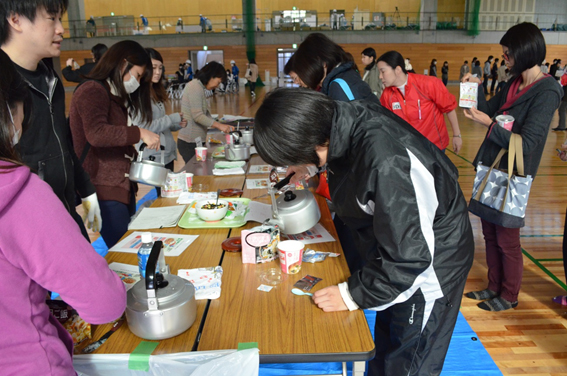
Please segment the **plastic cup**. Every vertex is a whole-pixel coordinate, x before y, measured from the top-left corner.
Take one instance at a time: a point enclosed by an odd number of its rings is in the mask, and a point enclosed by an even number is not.
[[[205,147],[196,147],[195,150],[196,156],[196,160],[199,161],[206,161],[207,155],[207,148]]]
[[[190,191],[192,190],[193,182],[193,178],[194,174],[192,173],[186,173],[186,182],[187,190]]]
[[[281,269],[283,273],[288,274],[294,274],[298,273],[301,269],[302,260],[303,252],[305,247],[303,243],[299,241],[295,240],[287,240],[279,242],[277,246],[280,260]]]

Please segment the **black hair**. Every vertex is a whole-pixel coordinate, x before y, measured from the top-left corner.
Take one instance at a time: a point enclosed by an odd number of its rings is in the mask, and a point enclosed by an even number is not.
[[[468,64],[468,61],[466,60],[465,59],[464,64]]]
[[[376,52],[374,49],[369,47],[369,48],[364,49],[361,54],[365,56],[367,56],[373,58],[372,62],[365,67],[365,70],[371,70],[375,65],[377,63],[376,58],[377,57]]]
[[[430,65],[431,66],[435,65],[434,64],[434,62],[438,61],[436,59],[432,59]]]
[[[95,45],[91,48],[91,52],[93,55],[95,62],[97,62],[101,59],[104,54],[108,49],[108,47],[104,44],[100,43]]]
[[[204,86],[206,86],[212,78],[220,78],[223,82],[227,80],[227,77],[225,69],[223,65],[215,61],[211,61],[197,72],[195,74],[195,79],[199,79]]]
[[[0,3],[0,46],[8,40],[10,27],[8,20],[9,17],[14,14],[25,17],[33,23],[37,14],[38,10],[43,8],[48,14],[53,15],[60,13],[64,14],[68,7],[68,0],[2,0]]]
[[[544,37],[538,27],[532,23],[524,22],[511,27],[500,40],[500,45],[508,47],[508,56],[513,59],[513,65],[511,71],[513,75],[519,75],[524,71],[538,65],[545,59],[546,53],[546,46]]]
[[[506,62],[504,59],[501,61],[501,65],[500,63],[501,66],[506,64]],[[546,65],[550,65],[548,64],[550,63],[546,64]]]
[[[163,84],[164,75],[163,66],[162,67],[162,71],[159,82],[155,83],[152,80],[151,87],[151,93],[152,99],[156,102],[166,103],[168,101],[168,97],[167,93]],[[159,61],[163,64],[163,58],[161,54],[156,50],[152,48],[146,48],[146,50],[151,59]],[[152,64],[152,76],[153,74],[153,62]]]
[[[443,65],[448,64],[448,63],[449,62],[445,61],[444,60]]]
[[[132,113],[140,114],[142,120],[146,123],[150,123],[152,119],[151,102],[151,85],[152,66],[150,57],[146,51],[139,43],[129,40],[124,40],[117,43],[110,47],[86,78],[101,81],[110,80],[117,90],[117,95],[127,106]],[[124,88],[123,79],[133,66],[139,66],[144,67],[144,72],[140,79],[140,87],[134,93],[128,94]],[[123,61],[127,62],[125,69],[123,69]]]
[[[383,61],[393,69],[395,70],[398,66],[401,68],[403,73],[407,75],[407,72],[405,68],[405,64],[403,56],[397,51],[388,51],[380,56],[377,60],[377,62]]]
[[[31,97],[29,93],[29,87],[21,76],[17,71],[14,65],[8,56],[4,51],[0,50],[0,65],[2,68],[2,73],[0,76],[0,160],[12,163],[13,165],[9,167],[0,167],[0,171],[15,166],[23,165],[17,151],[11,144],[12,138],[12,129],[10,111],[13,116],[18,103],[24,103],[24,120],[22,126],[22,134],[27,128],[29,123],[31,110]]]
[[[250,58],[252,59],[249,59],[249,64],[256,64],[256,62],[254,58]]]
[[[262,104],[256,113],[253,138],[258,154],[265,162],[274,166],[286,166],[308,164],[320,165],[320,160],[315,150],[316,146],[328,146],[330,138],[332,123],[336,107],[335,102],[326,95],[306,88],[278,88],[267,94]]]
[[[480,66],[481,65],[480,60],[477,59],[475,62],[475,66]]]
[[[321,33],[312,33],[305,38],[298,48],[294,56],[294,71],[307,87],[312,89],[316,89],[325,76],[325,66],[327,75],[339,64],[353,62],[353,58],[348,55],[343,48]]]
[[[294,58],[295,54],[288,59],[288,61],[284,67],[284,74],[289,75],[293,70],[295,73],[294,66]]]
[[[494,56],[493,55],[489,55],[487,59],[488,62],[490,60],[493,59]]]

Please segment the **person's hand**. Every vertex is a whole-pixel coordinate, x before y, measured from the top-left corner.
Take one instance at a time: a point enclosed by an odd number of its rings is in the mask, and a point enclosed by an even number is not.
[[[85,223],[86,227],[90,229],[94,232],[99,232],[102,227],[102,221],[100,208],[96,193],[94,193],[91,195],[81,199],[83,207],[84,213],[82,218]]]
[[[475,82],[479,84],[481,84],[481,82],[480,78],[474,76],[470,73],[466,73],[461,80],[461,82]]]
[[[313,300],[316,305],[325,312],[344,311],[348,309],[341,296],[338,286],[330,286],[315,292],[313,296]]]
[[[66,66],[72,67],[73,65],[73,61],[75,61],[71,58],[70,58],[66,60]]]
[[[229,133],[235,130],[234,126],[231,126],[227,124],[223,124],[218,122],[215,122],[213,126],[214,127],[218,129],[224,133]]]
[[[182,128],[185,128],[186,127],[188,123],[187,120],[184,119],[183,118],[179,124]]]
[[[458,155],[462,147],[462,138],[460,137],[453,137],[452,139],[453,151]]]
[[[160,136],[155,133],[143,128],[139,128],[140,130],[140,138],[147,146],[147,148],[151,149],[160,150]]]
[[[492,123],[492,119],[487,115],[483,112],[473,107],[473,108],[468,109],[464,109],[464,115],[469,119],[475,122],[483,125],[487,127],[489,127]]]
[[[312,165],[298,165],[294,166],[289,166],[286,172],[286,176],[289,176],[293,171],[296,174],[290,179],[290,183],[293,184],[303,179],[307,180],[311,177],[315,175],[318,170],[316,166]],[[311,172],[310,170],[311,167]]]

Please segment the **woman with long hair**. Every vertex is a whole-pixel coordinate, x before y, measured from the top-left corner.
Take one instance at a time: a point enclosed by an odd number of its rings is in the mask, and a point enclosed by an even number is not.
[[[536,176],[549,130],[549,125],[559,105],[563,93],[553,77],[545,74],[541,71],[540,64],[546,56],[545,40],[537,25],[525,22],[510,28],[501,39],[502,56],[513,76],[500,91],[487,102],[481,90],[478,96],[478,107],[464,110],[465,116],[489,129],[473,163],[475,167],[481,162],[486,166],[492,164],[502,148],[508,149],[512,133],[522,135],[522,143],[525,175]],[[497,211],[483,210],[482,204],[475,205],[472,200],[469,210],[480,217],[485,241],[488,270],[488,285],[486,289],[465,294],[469,298],[483,301],[477,305],[482,309],[492,311],[508,310],[517,306],[523,271],[523,261],[520,240],[520,227],[524,226],[523,220],[519,224],[512,226],[505,222],[507,214]],[[511,131],[500,126],[494,119],[500,114],[510,115],[515,119]],[[463,82],[473,82],[481,84],[480,78],[468,74],[463,77]],[[514,166],[507,166],[508,159],[505,155],[497,169],[512,169]]]
[[[432,76],[437,77],[437,66],[436,68],[437,61],[436,59],[432,59],[431,64],[430,62],[429,76]]]
[[[151,122],[144,122],[138,115],[133,119],[134,124],[154,132],[160,136],[160,143],[164,148],[164,160],[163,162],[168,170],[173,171],[174,167],[174,162],[177,158],[177,153],[176,144],[172,132],[177,131],[187,126],[187,120],[183,119],[183,113],[181,112],[167,115],[165,109],[168,99],[167,93],[163,84],[163,59],[160,53],[156,50],[152,48],[145,48],[151,59],[152,66],[151,89],[151,100],[152,118]],[[161,155],[161,151],[145,151],[143,157],[144,159],[157,158],[158,162]],[[160,191],[160,187],[156,187],[157,192],[159,197]]]
[[[141,123],[151,123],[152,118],[151,105],[151,58],[141,45],[133,41],[121,41],[112,46],[104,55],[88,76],[88,80],[77,88],[72,99],[70,109],[70,123],[75,151],[83,161],[83,165],[96,188],[103,222],[101,235],[109,248],[116,244],[126,231],[131,217],[135,212],[137,184],[129,180],[128,175],[132,159],[136,157],[136,151],[133,145],[141,141],[147,144],[149,149],[160,149],[160,140],[158,135],[144,128],[134,125],[132,119],[137,115]]]
[[[94,324],[103,324],[119,318],[125,309],[126,297],[124,285],[118,276],[108,268],[106,261],[98,255],[82,234],[77,224],[54,193],[51,187],[30,171],[20,159],[14,148],[23,132],[28,128],[30,108],[29,86],[16,70],[8,56],[0,49],[0,64],[2,71],[0,82],[0,225],[2,231],[0,238],[0,272],[3,280],[11,283],[0,283],[2,302],[0,306],[0,317],[3,327],[0,339],[1,366],[3,374],[56,374],[67,375],[76,374],[72,363],[73,341],[70,335],[53,316],[45,302],[48,291],[57,291],[67,304],[71,305],[85,321]]]
[[[195,155],[196,139],[199,138],[205,143],[208,129],[213,128],[217,129],[225,133],[231,132],[235,128],[229,125],[220,123],[212,118],[206,98],[206,90],[213,90],[217,88],[222,81],[226,80],[226,72],[222,64],[212,61],[199,70],[195,75],[195,79],[188,83],[184,89],[181,106],[184,119],[187,119],[188,125],[179,131],[177,144],[179,152],[186,163]]]
[[[365,66],[363,78],[363,81],[367,83],[370,87],[373,93],[379,98],[380,98],[384,88],[381,80],[379,76],[379,72],[376,65],[376,57],[377,59],[376,51],[372,48],[367,48],[362,51],[361,56],[361,61]]]

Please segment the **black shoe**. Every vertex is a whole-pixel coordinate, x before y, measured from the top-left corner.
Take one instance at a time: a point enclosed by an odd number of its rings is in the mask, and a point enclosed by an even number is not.
[[[567,130],[566,128],[562,128],[556,127],[557,128],[552,128],[553,131],[567,131]]]

